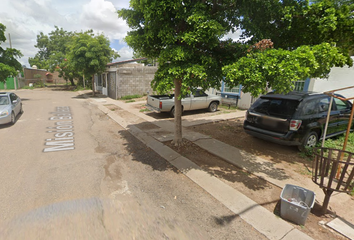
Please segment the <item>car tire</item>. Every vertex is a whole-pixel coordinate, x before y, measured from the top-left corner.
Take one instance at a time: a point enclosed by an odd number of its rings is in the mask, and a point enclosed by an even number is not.
[[[217,111],[218,105],[218,103],[216,102],[211,102],[208,108],[208,109],[210,112],[214,112]]]
[[[317,133],[313,131],[309,131],[311,132],[308,132],[306,136],[305,136],[303,141],[301,145],[299,146],[299,150],[302,151],[306,149],[308,147],[312,148],[315,147],[318,142],[319,138]]]
[[[175,116],[175,108],[173,107],[170,112],[170,115],[173,119]]]
[[[15,124],[16,118],[15,114],[14,113],[13,111],[11,114],[11,120],[10,124],[12,125]]]
[[[22,104],[20,105],[20,109],[19,113],[22,114],[23,112]]]

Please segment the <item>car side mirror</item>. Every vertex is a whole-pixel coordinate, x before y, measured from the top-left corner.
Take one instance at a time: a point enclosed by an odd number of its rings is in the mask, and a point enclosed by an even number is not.
[[[12,103],[15,104],[17,103],[17,100],[13,100]]]

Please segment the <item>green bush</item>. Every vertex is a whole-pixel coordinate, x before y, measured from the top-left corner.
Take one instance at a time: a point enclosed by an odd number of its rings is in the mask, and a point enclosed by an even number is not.
[[[44,83],[41,81],[37,81],[34,85],[35,88],[41,88],[45,87]]]

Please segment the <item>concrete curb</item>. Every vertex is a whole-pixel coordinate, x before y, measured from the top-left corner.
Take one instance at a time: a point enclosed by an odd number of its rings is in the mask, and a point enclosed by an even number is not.
[[[168,161],[186,176],[206,191],[235,214],[241,217],[242,219],[268,238],[272,240],[284,240],[299,239],[310,240],[312,238],[295,228],[290,224],[272,213],[235,189],[222,182],[222,181],[204,171],[193,162],[189,160],[138,128],[130,124],[124,119],[113,113],[107,108],[101,105],[96,101],[98,108],[131,133],[138,139],[149,147],[162,157]],[[189,138],[197,144],[204,140],[208,141],[216,139],[202,139],[189,136]],[[128,112],[134,113],[132,110]]]

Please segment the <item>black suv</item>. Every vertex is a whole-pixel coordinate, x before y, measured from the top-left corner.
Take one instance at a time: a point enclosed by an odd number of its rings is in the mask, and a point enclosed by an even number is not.
[[[299,92],[291,92],[287,94],[277,94],[269,93],[260,97],[249,109],[246,114],[246,119],[244,122],[244,130],[249,134],[253,136],[284,145],[291,145],[298,146],[300,150],[307,146],[314,147],[319,140],[322,139],[326,121],[330,100],[329,96],[321,93]],[[328,127],[327,131],[326,138],[332,137],[346,132],[350,116],[352,106],[351,102],[334,98]]]

